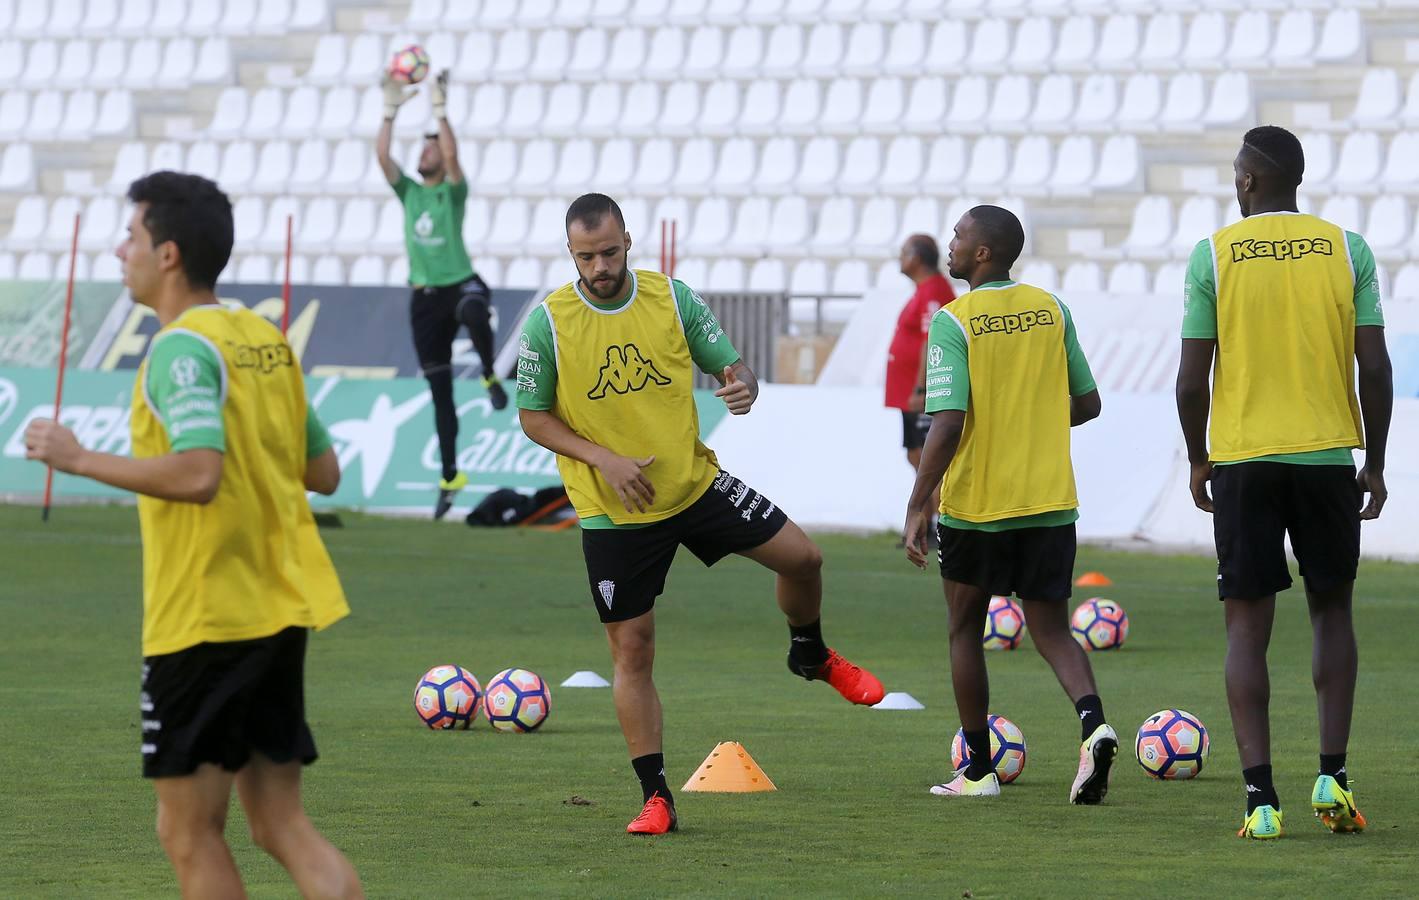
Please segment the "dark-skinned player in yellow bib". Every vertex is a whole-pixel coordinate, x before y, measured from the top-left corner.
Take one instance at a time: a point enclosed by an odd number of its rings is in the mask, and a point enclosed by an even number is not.
[[[1383,475],[1393,392],[1374,258],[1362,236],[1297,210],[1297,191],[1304,173],[1304,150],[1295,135],[1277,126],[1260,126],[1247,132],[1233,165],[1241,219],[1197,243],[1187,271],[1177,403],[1190,465],[1190,487],[1196,506],[1213,515],[1219,598],[1223,601],[1228,645],[1225,672],[1228,700],[1246,788],[1246,811],[1239,837],[1266,840],[1282,836],[1282,809],[1273,781],[1270,752],[1268,651],[1277,593],[1291,586],[1284,539],[1288,535],[1302,575],[1313,632],[1313,676],[1319,719],[1319,771],[1311,796],[1312,811],[1332,832],[1358,832],[1366,827],[1347,779],[1346,758],[1358,671],[1351,599],[1359,561],[1361,520],[1377,518],[1387,496]],[[1352,449],[1365,447],[1365,465],[1357,474]]]
[[[627,267],[631,239],[619,206],[604,194],[586,194],[570,205],[566,219],[568,246],[580,278],[551,293],[530,316],[521,335],[517,398],[522,427],[530,439],[556,453],[563,481],[580,520],[591,597],[607,633],[613,660],[615,705],[632,764],[642,788],[644,809],[626,828],[631,834],[662,834],[676,829],[677,819],[662,752],[662,709],[652,675],[655,646],[654,605],[681,544],[708,566],[733,553],[754,560],[777,574],[777,601],[790,626],[789,670],[807,680],[825,680],[850,702],[871,706],[885,695],[880,680],[825,646],[820,627],[822,556],[817,546],[773,502],[718,466],[716,456],[701,442],[692,385],[695,368],[716,377],[722,385],[715,393],[733,415],[748,414],[758,394],[758,383],[703,300],[691,288],[661,273]]]
[[[1070,634],[1068,619],[1076,545],[1077,500],[1070,448],[1070,428],[1098,417],[1102,404],[1067,307],[1047,291],[1011,280],[1009,272],[1024,247],[1024,230],[1015,215],[997,206],[976,206],[956,224],[948,258],[950,276],[967,281],[972,290],[935,314],[928,333],[925,410],[932,418],[907,511],[903,540],[910,562],[924,568],[926,531],[938,515],[939,565],[948,606],[951,675],[969,763],[931,793],[948,797],[997,796],[1001,790],[991,762],[988,722],[989,686],[981,637],[992,595],[1019,596],[1033,641],[1073,703],[1082,731],[1078,768],[1068,794],[1069,803],[1092,805],[1104,800],[1119,738],[1105,720],[1089,660]],[[940,485],[939,510],[930,509],[930,497]]]

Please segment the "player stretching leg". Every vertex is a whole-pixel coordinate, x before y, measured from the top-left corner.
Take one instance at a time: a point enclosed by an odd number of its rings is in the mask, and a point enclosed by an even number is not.
[[[652,676],[655,647],[654,604],[681,544],[708,566],[732,552],[754,560],[777,574],[777,600],[791,631],[788,668],[805,679],[826,681],[852,703],[871,705],[883,699],[882,683],[826,646],[820,633],[821,557],[818,547],[773,502],[718,466],[715,455],[701,443],[692,389],[693,368],[716,376],[723,386],[715,392],[734,416],[749,413],[759,385],[702,299],[686,285],[658,272],[628,269],[631,241],[619,206],[608,196],[587,193],[570,205],[566,221],[568,245],[580,279],[553,292],[529,317],[521,338],[517,400],[523,429],[532,440],[556,453],[560,472],[580,520],[591,595],[607,634],[614,664],[614,696],[618,716],[644,799],[643,812],[626,828],[632,834],[660,834],[676,829],[677,818],[664,770],[661,703]]]
[[[329,437],[307,403],[301,369],[282,333],[245,308],[218,305],[214,283],[230,257],[234,230],[230,201],[213,183],[198,176],[160,171],[133,182],[127,196],[136,205],[118,253],[133,301],[153,309],[161,326],[137,375],[131,416],[132,458],[83,449],[70,430],[48,420],[34,420],[26,430],[27,457],[137,494],[144,560],[142,730],[143,771],[157,794],[157,831],[185,897],[243,897],[241,880],[223,834],[233,785],[243,806],[254,842],[285,866],[303,897],[362,898],[360,882],[349,861],[316,829],[304,811],[300,792],[302,768],[318,757],[304,714],[304,664],[308,629],[324,628],[349,613],[343,591],[314,523],[305,490],[329,494],[337,489],[341,471]]]
[[[1226,686],[1246,789],[1246,812],[1239,836],[1264,840],[1282,836],[1282,814],[1270,763],[1268,648],[1277,593],[1291,586],[1283,539],[1288,532],[1303,576],[1313,632],[1313,677],[1318,706],[1320,767],[1311,807],[1331,831],[1360,831],[1366,826],[1349,789],[1345,765],[1358,670],[1351,604],[1359,557],[1361,521],[1378,517],[1388,495],[1383,476],[1393,390],[1373,255],[1362,236],[1297,210],[1297,189],[1305,172],[1303,150],[1295,135],[1277,126],[1261,126],[1247,132],[1233,166],[1241,220],[1197,244],[1188,266],[1177,403],[1190,464],[1190,487],[1196,506],[1213,514],[1220,591],[1227,631]],[[1365,467],[1355,472],[1352,448],[1366,447]]]
[[[997,206],[976,206],[960,219],[949,247],[949,275],[969,282],[971,291],[934,315],[928,337],[926,411],[933,416],[907,511],[903,539],[910,562],[925,568],[926,533],[936,512],[929,507],[932,492],[940,485],[939,560],[948,607],[952,681],[970,763],[948,783],[934,786],[931,793],[949,796],[997,795],[1000,785],[992,767],[987,720],[989,693],[982,637],[991,594],[1019,596],[1034,643],[1073,702],[1083,729],[1079,768],[1068,797],[1072,804],[1097,804],[1104,800],[1119,739],[1105,719],[1088,658],[1069,633],[1068,608],[1076,548],[1077,499],[1070,455],[1070,427],[1098,417],[1101,402],[1067,308],[1049,293],[1011,280],[1009,271],[1023,248],[1024,232],[1016,216]]]
[[[429,383],[442,467],[434,518],[441,519],[451,507],[455,496],[469,481],[457,468],[458,415],[453,392],[452,345],[461,327],[466,327],[483,366],[483,382],[494,410],[507,406],[507,394],[495,375],[489,287],[474,271],[461,235],[469,187],[460,166],[455,139],[445,113],[448,71],[443,69],[433,80],[429,90],[437,130],[426,135],[417,170],[423,181],[418,183],[402,172],[389,153],[394,119],[399,107],[414,93],[386,75],[383,84],[385,98],[384,119],[377,137],[376,152],[379,166],[403,206],[411,288],[410,313],[414,344],[423,375]]]

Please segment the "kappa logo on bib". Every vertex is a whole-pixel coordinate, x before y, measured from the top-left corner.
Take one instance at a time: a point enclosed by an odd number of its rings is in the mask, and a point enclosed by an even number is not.
[[[658,371],[653,361],[646,358],[633,343],[608,346],[606,360],[600,370],[597,384],[588,394],[588,399],[595,400],[604,398],[608,390],[619,395],[642,390],[651,383],[661,386],[669,385],[671,380]]]

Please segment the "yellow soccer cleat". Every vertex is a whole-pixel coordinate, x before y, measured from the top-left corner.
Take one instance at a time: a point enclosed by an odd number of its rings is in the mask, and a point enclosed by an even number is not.
[[[930,789],[931,794],[938,796],[969,797],[990,796],[998,796],[1000,792],[1000,782],[995,772],[991,772],[986,776],[978,781],[972,781],[966,777],[966,773],[963,768],[950,783],[933,785]]]
[[[1322,775],[1317,778],[1312,795],[1312,806],[1316,815],[1327,828],[1336,833],[1356,833],[1364,830],[1367,824],[1364,817],[1355,806],[1353,792],[1341,787],[1333,776]]]
[[[1282,825],[1282,812],[1268,804],[1259,806],[1245,817],[1243,827],[1238,833],[1238,837],[1262,840],[1279,838],[1283,834]]]
[[[443,518],[452,506],[456,494],[468,485],[469,480],[466,474],[458,471],[453,479],[441,479],[438,484],[439,494],[434,513],[434,519],[439,520]]]

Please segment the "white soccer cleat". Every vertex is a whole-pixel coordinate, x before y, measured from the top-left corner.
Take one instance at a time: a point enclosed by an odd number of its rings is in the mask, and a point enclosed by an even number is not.
[[[1108,791],[1112,764],[1117,753],[1119,744],[1117,735],[1110,725],[1105,724],[1098,727],[1081,746],[1079,768],[1070,791],[1069,800],[1070,804],[1093,805],[1101,803]]]
[[[958,797],[996,796],[1000,795],[1000,783],[996,774],[992,772],[978,781],[972,781],[967,778],[963,768],[950,783],[933,785],[930,789],[931,794],[938,796]]]

